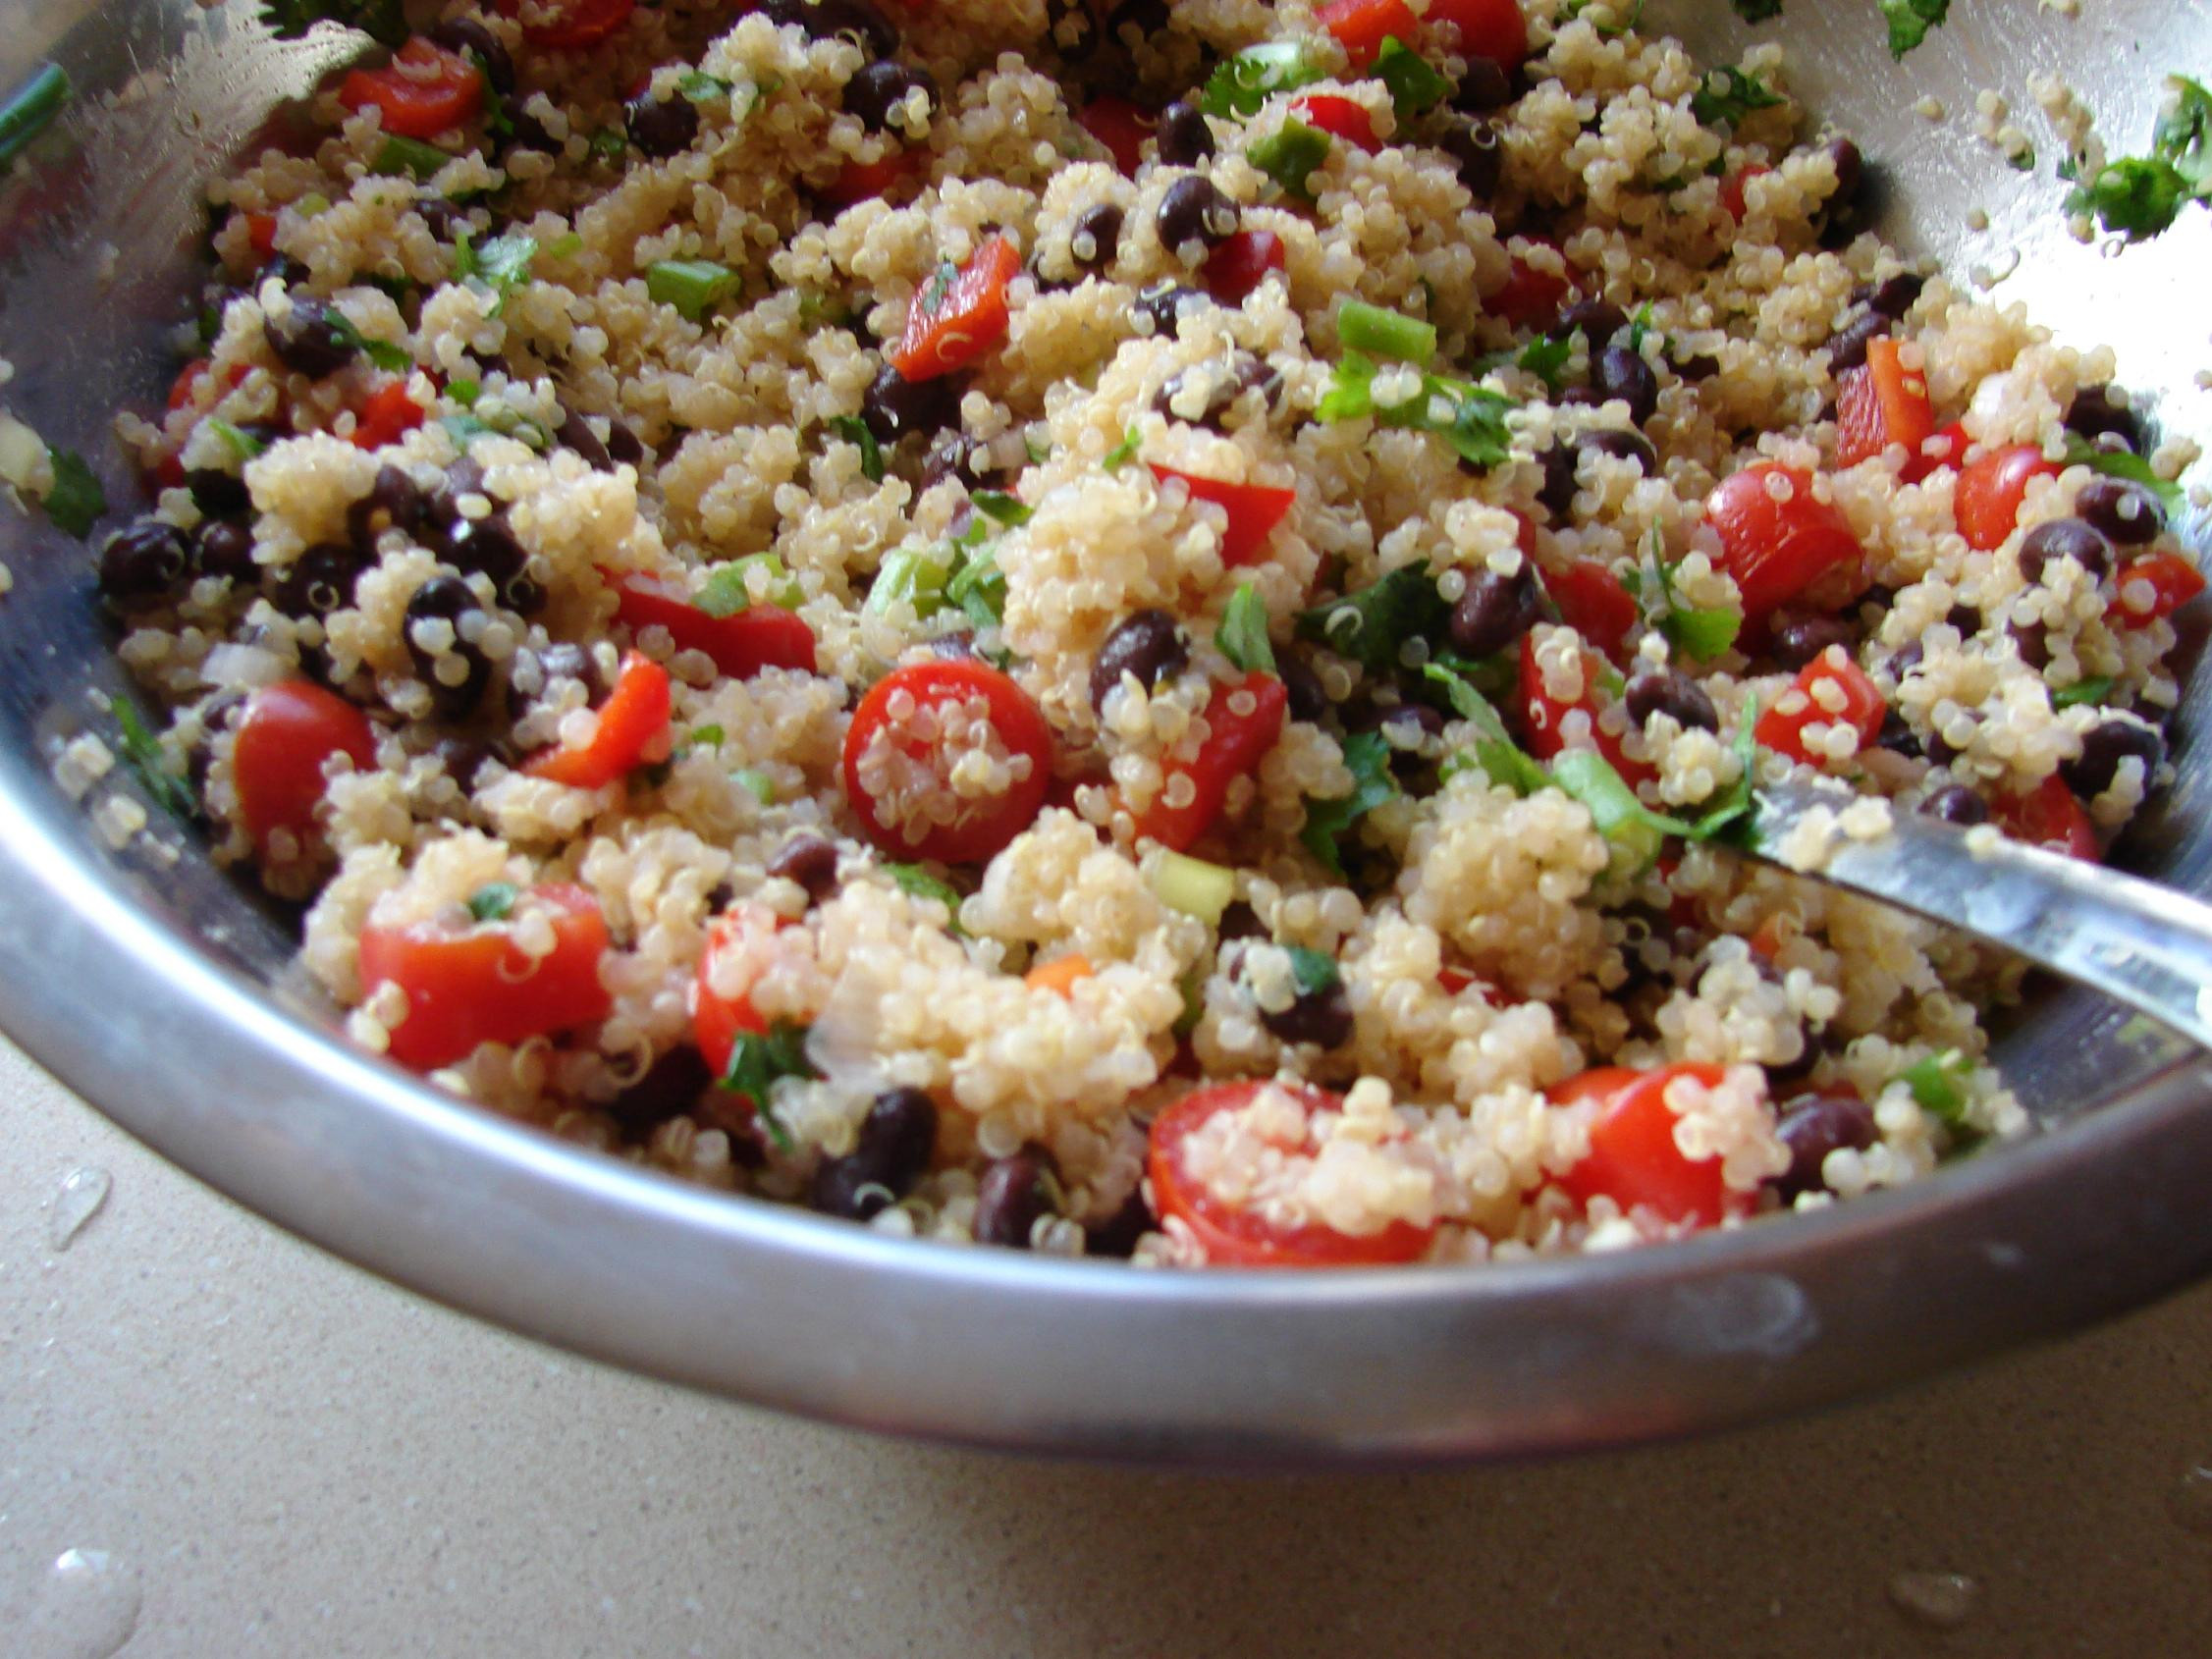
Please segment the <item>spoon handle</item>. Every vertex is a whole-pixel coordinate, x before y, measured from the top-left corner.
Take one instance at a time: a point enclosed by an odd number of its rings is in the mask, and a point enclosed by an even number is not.
[[[2061,976],[2086,984],[2207,1047],[2212,1047],[2212,907],[2170,887],[2002,837],[1991,839],[1921,815],[1896,810],[1892,832],[1866,842],[1834,835],[1818,867],[1800,870],[1781,854],[1819,813],[1835,814],[1853,798],[1809,784],[1762,785],[1744,849],[1763,862],[1881,899],[2007,948]]]

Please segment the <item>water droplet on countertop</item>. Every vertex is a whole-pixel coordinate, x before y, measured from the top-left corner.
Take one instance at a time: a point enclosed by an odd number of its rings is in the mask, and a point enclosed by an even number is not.
[[[1910,1571],[1899,1573],[1891,1579],[1889,1589],[1892,1601],[1905,1615],[1937,1629],[1954,1629],[1964,1624],[1973,1613],[1981,1588],[1975,1579],[1960,1573]]]
[[[135,1634],[141,1604],[141,1588],[135,1568],[107,1550],[71,1547],[57,1556],[43,1577],[29,1610],[15,1635],[24,1644],[10,1649],[27,1659],[111,1659]]]
[[[53,1201],[48,1232],[51,1248],[58,1252],[66,1252],[103,1206],[112,1189],[112,1177],[104,1169],[86,1166],[74,1169],[64,1177]]]
[[[2212,1465],[2200,1465],[2186,1471],[2170,1494],[2169,1507],[2175,1521],[2191,1531],[2212,1534]]]

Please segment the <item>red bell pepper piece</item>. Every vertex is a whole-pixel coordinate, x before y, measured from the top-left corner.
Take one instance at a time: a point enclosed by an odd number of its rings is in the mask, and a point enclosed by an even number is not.
[[[1255,562],[1262,555],[1268,535],[1287,513],[1295,499],[1295,490],[1248,483],[1230,483],[1202,477],[1156,463],[1148,463],[1157,480],[1163,484],[1172,479],[1182,481],[1193,500],[1220,505],[1228,518],[1222,538],[1222,562],[1233,567]]]
[[[579,747],[560,746],[540,753],[522,768],[528,775],[572,787],[596,789],[618,780],[638,765],[667,756],[672,701],[671,680],[667,669],[634,650],[624,657],[613,691],[598,711],[598,723],[590,740]]]
[[[1211,730],[1191,761],[1171,764],[1162,790],[1137,818],[1137,832],[1177,851],[1185,850],[1205,833],[1220,813],[1231,782],[1253,772],[1280,737],[1288,697],[1281,679],[1257,670],[1236,686],[1215,685],[1204,716]],[[1171,807],[1164,796],[1175,777],[1187,778],[1194,789],[1191,800]],[[1242,713],[1231,706],[1249,693],[1252,707]]]
[[[1200,278],[1207,291],[1223,305],[1237,306],[1257,289],[1269,271],[1285,269],[1286,257],[1283,241],[1273,231],[1250,230],[1233,233],[1210,252],[1200,271]]]
[[[618,582],[618,620],[637,631],[652,626],[666,629],[678,650],[697,650],[710,657],[722,674],[742,680],[768,668],[789,668],[813,671],[817,665],[815,638],[803,619],[780,606],[759,603],[728,616],[713,616],[670,593],[647,576],[629,575]]]
[[[907,381],[922,381],[964,368],[994,349],[1006,335],[1008,323],[1007,288],[1021,269],[1020,255],[1005,237],[992,235],[980,244],[966,265],[933,278],[913,299],[899,343],[890,354],[893,366]]]

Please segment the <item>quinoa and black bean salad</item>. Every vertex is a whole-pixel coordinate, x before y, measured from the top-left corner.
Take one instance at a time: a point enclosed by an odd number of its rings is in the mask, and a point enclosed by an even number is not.
[[[104,544],[98,587],[161,720],[138,737],[225,859],[305,908],[302,965],[345,1009],[351,1039],[477,1102],[660,1170],[911,1235],[1173,1265],[1465,1261],[1619,1248],[1896,1186],[2029,1122],[1987,1059],[1982,1014],[2018,991],[2019,963],[1940,929],[1730,851],[1756,781],[1810,774],[1853,784],[1852,833],[1910,811],[2096,858],[2165,776],[2174,611],[2204,584],[2166,527],[2183,455],[2155,445],[2111,362],[1904,260],[1861,225],[1869,158],[1797,103],[1779,45],[1714,67],[1590,0],[454,0],[426,15],[292,3],[273,21],[363,24],[384,40],[313,96],[314,139],[213,186],[215,275],[166,414],[123,421],[159,505]]]

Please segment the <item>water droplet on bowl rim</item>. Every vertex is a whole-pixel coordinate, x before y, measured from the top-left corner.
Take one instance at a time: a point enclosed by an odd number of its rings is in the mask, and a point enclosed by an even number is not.
[[[73,1170],[64,1177],[53,1201],[49,1224],[49,1243],[56,1252],[66,1252],[103,1206],[112,1189],[112,1177],[103,1169],[85,1165]]]
[[[2212,1463],[2187,1469],[2170,1494],[2169,1507],[2175,1521],[2188,1530],[2212,1534]]]
[[[135,1633],[141,1603],[141,1589],[136,1569],[108,1550],[71,1547],[61,1552],[47,1569],[28,1616],[10,1639],[23,1638],[24,1645],[10,1649],[27,1659],[111,1659]]]
[[[1890,1581],[1890,1597],[1901,1612],[1920,1622],[1939,1629],[1952,1629],[1961,1626],[1971,1616],[1979,1597],[1980,1585],[1968,1575],[1946,1572],[1909,1571],[1897,1574]]]

